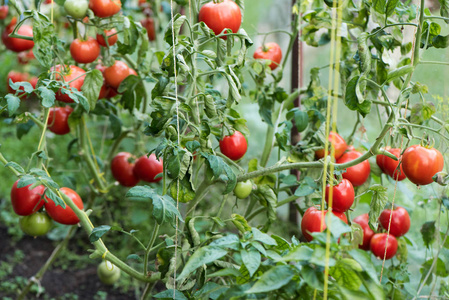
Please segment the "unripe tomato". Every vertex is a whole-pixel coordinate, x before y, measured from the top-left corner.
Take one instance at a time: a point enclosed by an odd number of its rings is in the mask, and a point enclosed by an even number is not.
[[[5,29],[2,34],[2,41],[6,48],[12,51],[16,52],[20,52],[32,49],[34,46],[34,40],[25,40],[27,39],[8,37],[13,31],[17,22],[16,16],[14,17],[9,25]],[[24,24],[22,24],[16,33],[19,35],[30,37],[33,37],[33,30],[31,26]]]
[[[90,63],[96,60],[100,53],[100,46],[96,39],[90,37],[86,40],[75,39],[71,44],[70,51],[72,56],[75,61],[79,63]]]
[[[343,178],[347,179],[351,182],[353,186],[359,186],[364,184],[368,178],[371,170],[370,165],[368,159],[356,165],[348,168],[347,168],[345,173],[342,174]],[[363,155],[359,151],[350,151],[345,153],[344,153],[342,157],[337,160],[337,163],[340,164],[352,161]]]
[[[348,210],[352,205],[355,197],[354,190],[353,186],[349,180],[343,179],[340,183],[332,187],[333,192],[332,199],[333,199],[332,204],[332,210],[339,212],[344,212]],[[325,193],[325,200],[329,205],[329,199],[330,185],[327,185]]]
[[[433,148],[428,148],[418,145],[414,145],[407,148],[403,154],[402,163],[402,167],[405,174],[409,180],[417,185],[426,185],[432,183],[433,181],[432,177],[443,169],[444,165],[444,159],[441,153],[437,149]]]
[[[102,34],[97,34],[96,37],[97,40],[100,45],[104,47],[108,47],[108,44],[111,46],[115,44],[117,42],[118,38],[117,32],[114,28],[110,30],[104,30],[104,34],[107,38],[108,43],[107,45],[106,41],[104,37]]]
[[[409,215],[406,209],[402,207],[396,206],[393,210],[387,209],[383,210],[379,217],[379,221],[381,225],[384,229],[388,231],[390,220],[390,216],[392,213],[391,219],[390,230],[390,234],[394,235],[395,237],[399,237],[404,235],[408,232],[411,223]]]
[[[151,154],[149,157],[145,156],[140,157],[136,162],[133,169],[133,173],[135,177],[141,180],[148,182],[157,182],[163,178],[161,177],[154,179],[159,174],[163,172],[163,163],[162,159],[158,160],[155,154]]]
[[[147,30],[148,39],[153,42],[156,38],[156,34],[154,20],[152,17],[148,17],[142,20],[141,21],[142,26]]]
[[[275,69],[279,66],[282,59],[282,52],[280,46],[276,43],[272,42],[274,43],[268,43],[264,45],[259,47],[254,53],[253,57],[256,59],[261,59],[270,60],[271,62],[272,63],[268,66],[273,70]]]
[[[213,30],[216,35],[220,34],[225,28],[231,29],[233,33],[237,33],[241,25],[242,17],[240,9],[236,3],[230,0],[225,0],[222,2],[217,3],[211,2],[207,3],[201,7],[199,13],[198,18],[200,22],[204,22],[209,28]]]
[[[306,210],[301,221],[301,229],[302,233],[306,240],[310,242],[313,238],[310,233],[317,232],[323,232],[326,228],[325,217],[328,212],[327,209],[323,212],[316,207],[312,206]],[[344,213],[336,212],[332,213],[343,221],[343,222],[348,223],[347,219]]]
[[[4,5],[0,6],[0,20],[4,20],[7,16],[9,11],[9,6],[7,5]]]
[[[56,204],[52,200],[45,196],[46,201],[45,204],[45,208],[49,216],[56,222],[67,225],[74,225],[78,223],[79,219],[74,212],[67,204],[65,210],[61,205],[56,206]],[[79,209],[83,209],[84,207],[82,200],[78,194],[74,190],[64,187],[59,190],[69,197]]]
[[[363,233],[363,243],[358,247],[361,249],[365,250],[369,250],[370,248],[370,243],[371,239],[374,234],[374,231],[370,228],[369,223],[369,217],[368,213],[367,213],[354,218],[353,222],[358,224],[362,227]]]
[[[31,184],[24,187],[18,188],[17,186],[19,179],[13,185],[11,191],[11,201],[14,212],[18,215],[23,216],[27,216],[32,214],[36,212],[44,205],[44,201],[42,195],[44,194],[45,188],[42,184],[30,190]]]
[[[114,15],[120,11],[121,7],[121,1],[119,0],[90,0],[89,4],[89,8],[94,12],[95,16],[102,18],[110,17]]]
[[[395,255],[397,251],[398,245],[397,239],[392,235],[388,235],[385,233],[377,233],[379,234],[374,234],[371,240],[370,244],[370,248],[374,255],[380,259],[383,259],[385,255],[385,259],[390,259]]]
[[[237,183],[235,188],[234,189],[234,193],[236,197],[240,199],[244,199],[248,197],[251,194],[252,190],[252,184],[251,180],[247,180],[247,181]]]
[[[55,75],[55,80],[61,80],[61,76],[59,73],[63,73],[63,78],[64,82],[69,83],[69,85],[73,90],[73,88],[81,92],[81,88],[84,83],[85,74],[84,70],[74,65],[66,66],[68,68],[68,72],[64,74],[64,70],[60,65],[56,65],[54,69],[55,72],[60,72]],[[74,101],[70,98],[68,94],[63,94],[60,90],[56,94],[56,100],[58,100],[67,103],[74,103]]]
[[[119,268],[108,261],[102,261],[99,265],[97,269],[97,274],[99,278],[102,283],[108,285],[112,285],[119,280],[121,272]]]
[[[397,161],[387,156],[383,155],[377,155],[376,159],[376,163],[378,164],[382,171],[394,179],[400,181],[405,179],[406,177],[405,172],[404,174],[402,167],[402,163],[399,168],[400,169],[397,169],[399,165],[399,160]],[[389,149],[385,149],[394,155],[399,159],[400,157],[401,149],[397,148],[393,148]]]
[[[130,75],[137,75],[135,71],[132,69],[125,63],[121,61],[115,61],[114,65],[107,67],[104,71],[104,76],[106,84],[114,88],[114,89],[118,89],[118,88],[123,80]]]
[[[133,174],[134,163],[129,162],[132,157],[131,153],[125,152],[120,152],[115,156],[111,162],[111,171],[114,178],[123,186],[128,187],[132,187],[136,185],[140,180]]]
[[[64,3],[64,8],[68,15],[78,19],[81,19],[85,17],[87,13],[88,5],[89,5],[87,0],[66,0]]]
[[[35,237],[45,235],[51,229],[52,225],[52,221],[50,217],[45,213],[36,212],[36,213],[23,217],[19,220],[19,224],[23,232],[28,235]]]
[[[229,158],[233,160],[238,160],[244,156],[247,150],[247,143],[246,139],[243,134],[238,131],[235,131],[234,134],[227,136],[223,137],[219,142],[220,149],[223,154]]]
[[[73,110],[74,109],[69,106],[65,106],[67,107],[59,107],[51,108],[50,111],[48,120],[47,125],[48,123],[48,129],[52,132],[59,135],[64,135],[69,133],[70,132],[70,128],[68,122],[69,117]]]
[[[345,141],[338,133],[334,132],[331,131],[328,138],[329,142],[333,144],[334,146],[335,151],[334,156],[335,159],[339,159],[344,153],[347,150],[348,146]],[[325,153],[324,149],[320,149],[320,150],[315,151],[315,156],[318,160],[319,159],[323,158]],[[330,150],[329,153],[330,155]]]

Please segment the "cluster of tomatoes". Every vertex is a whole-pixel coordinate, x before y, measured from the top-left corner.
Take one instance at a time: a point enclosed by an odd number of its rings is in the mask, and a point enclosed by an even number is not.
[[[120,152],[111,160],[111,171],[113,176],[122,186],[129,187],[135,186],[141,180],[151,183],[160,181],[163,177],[157,176],[163,172],[163,163],[162,159],[158,159],[155,154],[151,154],[149,157],[143,156],[138,159],[134,162],[134,159],[131,153],[125,152]]]

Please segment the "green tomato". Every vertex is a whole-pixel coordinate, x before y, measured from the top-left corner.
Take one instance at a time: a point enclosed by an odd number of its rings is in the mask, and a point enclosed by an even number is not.
[[[238,182],[234,190],[234,193],[237,198],[242,199],[246,198],[251,194],[252,188],[252,184],[251,180],[249,180],[242,182]]]
[[[51,229],[52,225],[52,219],[45,213],[38,212],[24,217],[19,220],[20,226],[23,232],[31,236],[40,236],[44,235]]]
[[[76,18],[80,19],[85,17],[87,12],[88,6],[88,1],[84,0],[66,0],[64,4],[64,9],[66,10],[67,14],[75,18]]]
[[[102,283],[108,285],[112,285],[119,280],[121,272],[120,269],[108,261],[102,261],[99,265],[97,269],[97,274],[99,278]]]

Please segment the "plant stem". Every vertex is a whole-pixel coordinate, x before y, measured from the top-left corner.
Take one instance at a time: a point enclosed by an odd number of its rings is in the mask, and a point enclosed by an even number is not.
[[[158,234],[160,227],[160,225],[156,222],[155,221],[155,226],[149,243],[146,249],[145,255],[144,258],[144,275],[148,274],[147,273],[148,263],[149,254],[153,246]]]

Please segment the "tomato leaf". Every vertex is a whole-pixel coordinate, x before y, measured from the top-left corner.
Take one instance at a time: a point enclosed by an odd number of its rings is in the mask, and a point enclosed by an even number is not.
[[[7,94],[5,97],[7,104],[8,112],[9,116],[11,116],[16,112],[20,105],[20,98],[12,94]]]
[[[442,17],[449,18],[449,0],[438,0],[440,4],[440,14]],[[445,22],[449,24],[449,20],[446,19]]]
[[[110,113],[109,116],[109,120],[111,128],[113,135],[112,139],[117,139],[120,135],[122,131],[122,128],[123,124],[120,118],[116,117],[118,116],[113,113]]]
[[[277,197],[273,190],[269,185],[265,184],[260,184],[257,189],[257,193],[260,197],[261,201],[261,204],[267,207],[267,213],[269,221],[273,222],[277,219],[277,215],[276,211],[277,205]]]
[[[333,214],[330,213],[326,214],[325,220],[327,227],[331,232],[331,233],[335,238],[339,238],[342,234],[349,232],[351,232],[351,229],[349,225],[345,223],[339,218],[332,213]]]
[[[179,275],[176,280],[180,281],[186,278],[198,268],[202,266],[202,265],[206,265],[219,259],[227,254],[227,251],[222,249],[222,248],[210,246],[202,247],[195,251],[185,265],[182,271]]]
[[[173,39],[175,46],[178,42],[178,37],[181,26],[183,25],[187,18],[183,15],[177,14],[174,17],[173,21],[174,22],[170,21],[166,28],[164,38],[165,42],[169,44],[171,46],[173,46]],[[174,39],[173,36],[173,31],[174,33]]]
[[[289,283],[295,274],[295,273],[291,267],[286,265],[280,265],[282,266],[277,266],[265,272],[253,286],[253,287],[245,292],[246,294],[253,293],[262,293],[277,290]]]
[[[5,166],[5,167],[10,168],[12,168],[21,174],[24,174],[25,172],[25,171],[18,163],[12,161],[8,162]]]
[[[94,69],[86,75],[84,81],[82,88],[81,88],[83,93],[87,99],[88,100],[90,109],[94,109],[100,93],[101,88],[103,84],[103,77],[100,71],[96,69]]]
[[[426,247],[430,249],[431,244],[434,242],[435,238],[436,229],[435,225],[435,221],[428,221],[422,225],[420,232],[421,232],[424,243]]]
[[[367,192],[371,193],[372,197],[370,205],[369,220],[371,227],[376,228],[378,219],[382,211],[385,207],[387,203],[388,199],[387,192],[387,188],[382,186],[378,184],[374,184],[376,185],[371,186]]]
[[[55,102],[55,92],[51,90],[44,86],[39,86],[37,89],[37,93],[40,97],[42,100],[42,105],[47,108],[49,108],[53,106]]]
[[[59,196],[54,193],[51,189],[47,188],[45,191],[45,196],[49,198],[50,200],[54,202],[57,207],[58,205],[65,209],[66,208],[66,204],[65,203]]]
[[[216,156],[202,153],[202,154],[206,161],[210,171],[211,170],[214,178],[211,178],[211,180],[218,180],[223,181],[226,185],[225,189],[223,194],[227,194],[233,191],[237,182],[237,178],[233,170],[229,165],[225,163],[221,157]]]
[[[350,290],[354,291],[358,291],[362,284],[362,280],[358,275],[356,271],[361,271],[360,265],[354,260],[346,258],[348,259],[343,259],[339,260],[335,266],[331,268],[329,273],[336,281],[339,285]]]
[[[128,17],[123,17],[123,43],[120,41],[117,42],[118,48],[117,46],[117,51],[121,54],[131,54],[135,52],[139,40],[139,31],[136,24],[133,19],[132,16],[126,16]]]
[[[252,277],[259,267],[261,262],[261,254],[256,250],[252,248],[252,249],[248,250],[242,249],[240,252],[242,260],[244,264],[248,270],[250,275],[250,277]]]
[[[153,298],[160,299],[176,299],[183,300],[187,300],[189,299],[185,297],[183,293],[177,290],[169,289],[152,296]]]
[[[274,246],[278,244],[277,243],[276,240],[269,236],[269,235],[262,232],[258,229],[254,227],[251,230],[253,234],[253,239],[256,241],[258,241],[266,245],[270,245]]]
[[[92,231],[89,236],[89,241],[92,243],[98,240],[106,233],[111,229],[111,226],[107,225],[102,225],[92,229]]]

